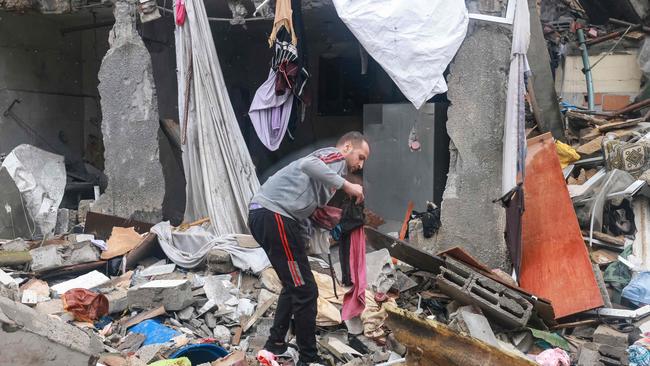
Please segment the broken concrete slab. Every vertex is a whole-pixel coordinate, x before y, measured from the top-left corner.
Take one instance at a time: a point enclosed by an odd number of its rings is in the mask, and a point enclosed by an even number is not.
[[[191,290],[191,282],[185,279],[183,280],[156,280],[128,289],[128,302],[130,308],[135,308],[150,309],[162,305],[169,311],[177,311],[185,308],[194,303]]]
[[[152,67],[151,56],[135,27],[136,6],[134,2],[126,1],[116,1],[114,8],[115,23],[109,37],[110,48],[104,57],[98,75],[102,114],[102,132],[105,150],[105,172],[108,178],[108,187],[92,207],[93,211],[107,213],[123,217],[128,217],[147,222],[159,222],[162,218],[161,211],[165,188],[159,154],[158,132],[159,126],[158,105]]]
[[[173,272],[176,267],[177,266],[174,263],[170,264],[154,265],[144,269],[138,273],[139,276],[146,277],[167,274]]]
[[[184,321],[188,321],[192,318],[194,314],[194,310],[195,310],[193,306],[190,306],[176,313],[176,314],[180,320]]]
[[[1,244],[0,249],[4,250],[5,251],[29,251],[30,247],[29,245],[24,239],[20,238],[16,238],[16,239],[11,240]]]
[[[472,305],[460,307],[454,314],[450,315],[451,320],[448,325],[451,328],[463,332],[492,346],[499,347],[498,341],[492,330],[488,321],[483,315],[480,310]]]
[[[75,288],[91,289],[110,281],[110,278],[99,272],[95,270],[71,280],[63,282],[53,286],[51,286],[51,290],[54,296],[60,296],[69,290]]]
[[[57,320],[52,319],[22,304],[0,297],[0,338],[2,342],[4,351],[0,353],[0,364],[4,365],[25,366],[31,365],[58,366],[63,364],[70,365],[94,365],[103,349],[103,344],[97,337],[78,328]],[[15,352],[6,350],[21,350]]]
[[[122,312],[128,308],[128,290],[120,288],[105,294],[109,304],[109,314],[114,314]]]
[[[68,245],[48,245],[30,250],[32,258],[32,262],[31,266],[33,271],[40,272],[77,264],[93,262],[100,260],[100,252],[98,248],[89,241],[77,243],[73,243]]]

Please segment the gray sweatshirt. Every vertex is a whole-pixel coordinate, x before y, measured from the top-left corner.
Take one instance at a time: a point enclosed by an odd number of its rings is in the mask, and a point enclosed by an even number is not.
[[[306,219],[319,207],[325,206],[337,190],[343,186],[345,179],[341,177],[347,174],[347,168],[345,160],[337,148],[325,148],[316,151],[305,157],[298,159],[277,172],[266,181],[252,199],[252,203],[256,203],[269,210],[299,221]]]

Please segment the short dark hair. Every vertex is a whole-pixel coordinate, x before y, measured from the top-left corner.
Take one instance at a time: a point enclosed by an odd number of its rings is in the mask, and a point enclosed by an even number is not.
[[[352,132],[347,132],[347,133],[340,137],[337,143],[337,146],[340,146],[344,144],[349,141],[352,145],[356,147],[360,146],[363,142],[369,144],[368,140],[367,139],[361,132],[355,131],[350,131]]]

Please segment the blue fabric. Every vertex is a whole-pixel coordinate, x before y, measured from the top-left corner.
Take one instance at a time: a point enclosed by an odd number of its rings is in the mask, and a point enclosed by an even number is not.
[[[158,320],[153,319],[149,319],[142,322],[130,328],[130,332],[139,333],[145,335],[145,340],[142,345],[165,343],[177,336],[181,333],[161,324]]]
[[[630,366],[650,366],[650,350],[649,350],[643,346],[634,344],[627,348],[629,363]]]
[[[642,304],[650,304],[650,272],[643,272],[631,280],[629,284],[624,288],[622,292],[622,296],[638,306]]]

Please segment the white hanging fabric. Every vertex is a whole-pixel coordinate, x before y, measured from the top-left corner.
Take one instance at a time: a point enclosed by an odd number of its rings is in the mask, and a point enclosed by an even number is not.
[[[524,96],[526,92],[525,79],[525,73],[529,71],[529,67],[526,55],[530,40],[530,16],[527,0],[517,0],[516,5],[513,29],[513,36],[510,68],[507,89],[506,114],[504,127],[503,150],[502,196],[508,195],[518,184],[523,182],[526,149],[525,126],[525,107]]]
[[[185,132],[185,143],[182,154],[186,181],[186,202],[185,221],[192,221],[208,216],[211,220],[211,230],[218,236],[236,233],[248,233],[247,224],[248,204],[253,195],[259,188],[259,182],[228,95],[204,5],[202,0],[186,0],[184,5],[187,13],[183,26],[176,25],[175,33],[177,66],[179,118],[181,130]],[[189,80],[189,99],[186,93],[186,84]]]
[[[380,64],[406,97],[418,109],[429,99],[435,95],[446,92],[447,88],[443,73],[459,48],[467,32],[469,18],[464,0],[410,0],[406,1],[384,0],[333,0],[337,13],[368,53]]]

